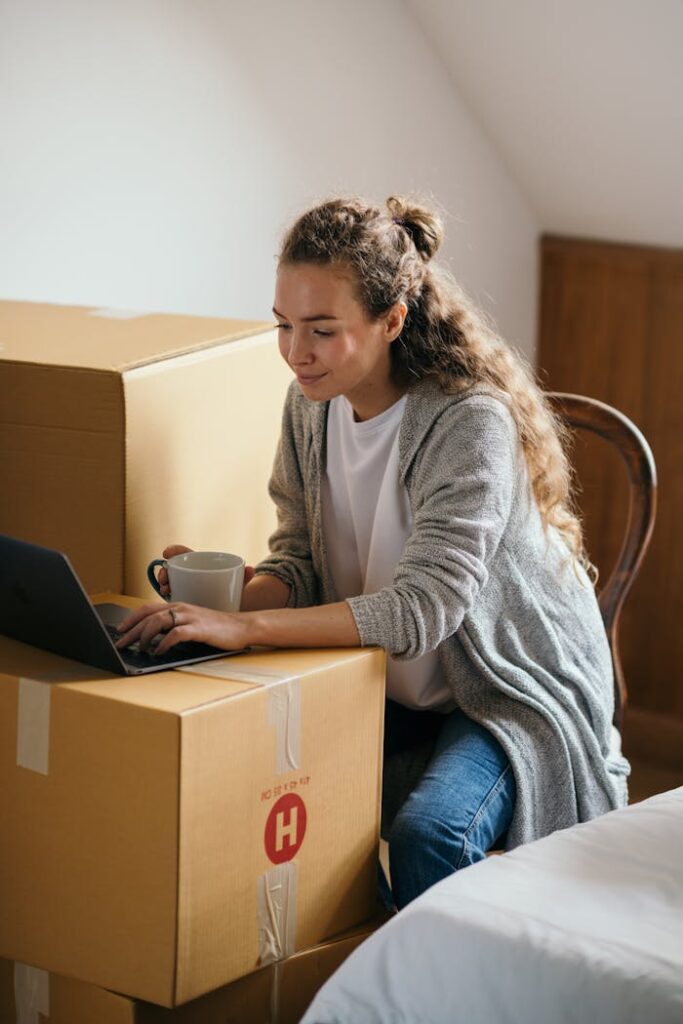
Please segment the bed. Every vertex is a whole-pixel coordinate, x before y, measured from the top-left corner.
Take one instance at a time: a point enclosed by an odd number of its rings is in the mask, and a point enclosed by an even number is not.
[[[437,884],[363,943],[319,991],[301,1024],[559,1024],[574,1022],[676,1024],[683,1022],[683,787],[476,864]]]

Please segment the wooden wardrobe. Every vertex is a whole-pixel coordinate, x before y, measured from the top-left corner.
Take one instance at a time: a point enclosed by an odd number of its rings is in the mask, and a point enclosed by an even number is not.
[[[683,251],[546,236],[541,241],[541,274],[538,366],[542,383],[547,389],[589,395],[615,406],[631,418],[646,436],[653,450],[658,470],[658,513],[653,538],[639,576],[627,600],[621,620],[620,645],[629,698],[625,732],[627,753],[653,758],[683,771]],[[625,472],[619,459],[603,441],[577,438],[572,455],[581,489],[577,500],[584,517],[590,556],[606,579],[619,551],[628,500]]]

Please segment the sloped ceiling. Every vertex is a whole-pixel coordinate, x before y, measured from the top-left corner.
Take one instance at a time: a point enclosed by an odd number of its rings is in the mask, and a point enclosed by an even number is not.
[[[484,128],[527,197],[544,231],[603,239],[683,247],[683,0],[406,0],[417,21],[450,72],[456,88]]]

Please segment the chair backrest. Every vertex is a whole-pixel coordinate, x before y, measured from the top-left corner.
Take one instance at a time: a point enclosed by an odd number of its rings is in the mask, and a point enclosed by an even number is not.
[[[589,430],[615,445],[626,465],[629,483],[629,508],[625,534],[616,564],[608,580],[599,592],[598,600],[612,655],[615,678],[615,707],[614,724],[621,730],[624,709],[627,699],[627,691],[619,652],[618,637],[619,618],[623,604],[639,570],[651,537],[655,521],[657,484],[655,461],[649,445],[643,435],[630,419],[616,409],[598,400],[583,396],[554,392],[549,392],[547,396],[555,413],[572,429]]]

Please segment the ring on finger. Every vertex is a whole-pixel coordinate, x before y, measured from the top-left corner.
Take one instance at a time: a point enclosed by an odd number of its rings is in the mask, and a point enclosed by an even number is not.
[[[179,624],[178,619],[178,615],[176,609],[172,607],[169,607],[168,611],[171,617],[172,621],[172,628],[176,628]]]

